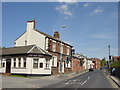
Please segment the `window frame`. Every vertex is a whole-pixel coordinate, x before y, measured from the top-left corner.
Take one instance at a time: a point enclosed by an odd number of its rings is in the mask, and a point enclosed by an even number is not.
[[[56,52],[56,43],[54,42],[52,42],[52,51],[55,52]]]
[[[21,58],[18,58],[18,67],[21,67]]]
[[[23,67],[26,68],[26,60],[27,62],[26,58],[23,58]]]
[[[33,69],[38,69],[38,66],[39,59],[35,58],[33,60]],[[36,59],[37,62],[35,62]],[[35,66],[36,64],[37,66]]]
[[[39,68],[44,68],[43,67],[43,62],[40,62],[39,64]],[[42,67],[41,66],[42,63]]]

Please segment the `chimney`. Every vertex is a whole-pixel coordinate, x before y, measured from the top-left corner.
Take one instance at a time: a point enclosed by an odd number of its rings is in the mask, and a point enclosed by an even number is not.
[[[36,25],[35,18],[34,20],[28,21],[27,22],[27,26],[26,30],[27,34],[25,42],[25,45],[30,45],[31,41],[31,38],[33,29],[35,29],[35,23]]]
[[[60,38],[59,32],[57,31],[54,32],[54,37],[58,39]]]
[[[35,28],[36,21],[35,20],[35,19],[31,21],[27,21],[27,31],[28,31]]]

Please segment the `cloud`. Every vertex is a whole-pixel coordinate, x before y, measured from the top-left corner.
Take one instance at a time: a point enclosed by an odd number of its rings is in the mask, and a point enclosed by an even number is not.
[[[77,0],[56,0],[59,2],[64,2],[70,4],[78,3],[77,2]]]
[[[104,10],[100,7],[99,7],[95,9],[90,13],[90,15],[94,15],[95,14],[104,12]]]
[[[66,20],[67,18],[72,16],[73,14],[69,9],[68,4],[62,4],[59,6],[55,7],[55,10],[60,11],[58,12],[64,15],[65,15]]]
[[[90,3],[86,3],[82,6],[86,7],[90,6]]]

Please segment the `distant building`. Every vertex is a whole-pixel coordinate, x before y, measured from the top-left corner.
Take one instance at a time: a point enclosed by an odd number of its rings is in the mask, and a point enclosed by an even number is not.
[[[96,58],[91,58],[91,59],[94,64],[94,69],[100,69],[100,59]]]
[[[117,62],[120,61],[120,56],[113,56],[112,58],[113,62]]]
[[[78,73],[85,70],[85,67],[83,66],[84,62],[83,59],[78,56],[78,54],[74,54],[72,57],[72,72],[77,72]]]

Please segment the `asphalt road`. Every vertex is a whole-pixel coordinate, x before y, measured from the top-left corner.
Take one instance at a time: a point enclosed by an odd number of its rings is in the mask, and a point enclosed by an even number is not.
[[[108,80],[105,74],[103,74],[105,73],[99,70],[93,70],[95,71],[88,72],[79,76],[73,78],[65,81],[63,81],[59,83],[53,84],[55,85],[51,85],[47,87],[44,88],[77,88],[75,89],[80,88],[113,88],[111,84]]]

